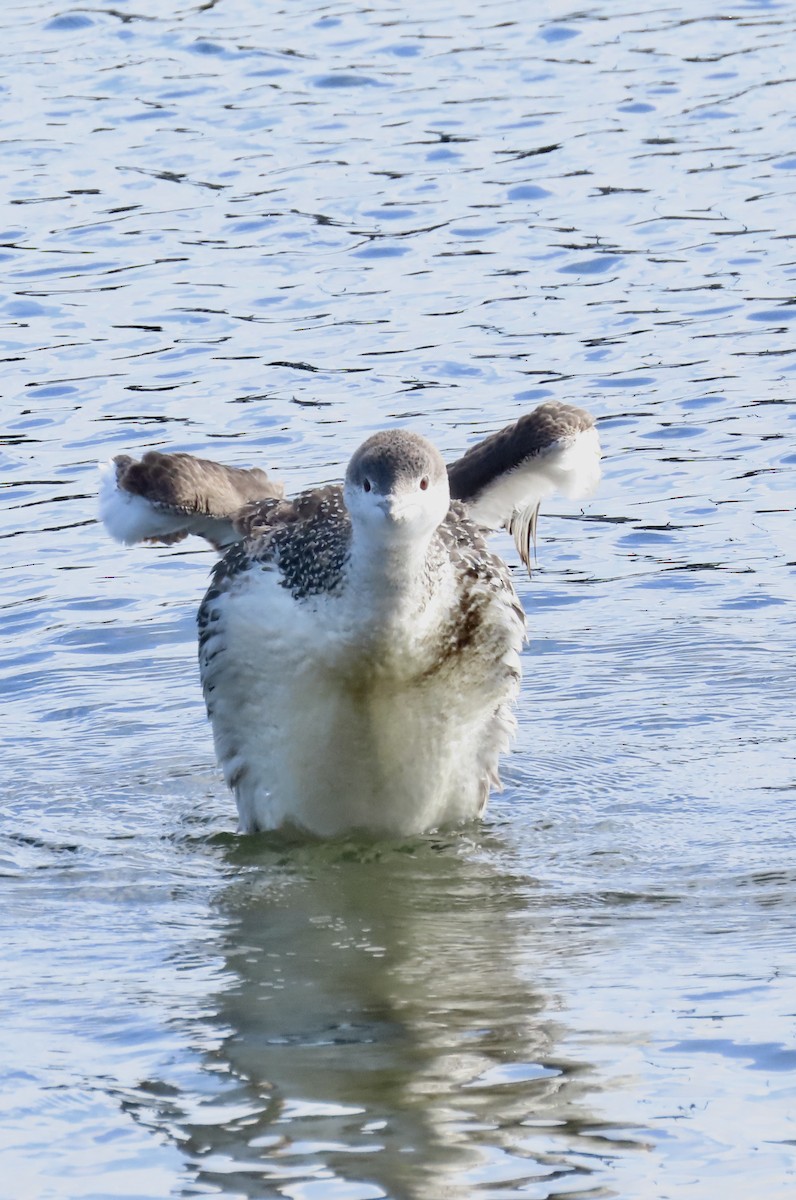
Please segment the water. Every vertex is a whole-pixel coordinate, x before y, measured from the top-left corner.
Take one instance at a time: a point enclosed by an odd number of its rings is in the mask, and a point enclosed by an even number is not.
[[[106,7],[9,0],[2,11],[3,313],[2,808],[2,1197],[66,1200],[211,1195],[327,1200],[549,1197],[704,1200],[796,1195],[794,763],[794,192],[796,188],[792,7],[784,3],[540,6],[375,1],[372,6],[123,0]],[[196,680],[193,617],[213,556],[200,548],[118,550],[95,525],[96,460],[162,446],[274,469],[291,488],[338,478],[348,455],[371,429],[404,424],[430,434],[448,457],[547,397],[584,404],[600,418],[607,476],[587,505],[548,504],[534,579],[515,576],[531,621],[517,742],[484,826],[403,845],[292,846],[234,836],[234,808],[217,774]]]

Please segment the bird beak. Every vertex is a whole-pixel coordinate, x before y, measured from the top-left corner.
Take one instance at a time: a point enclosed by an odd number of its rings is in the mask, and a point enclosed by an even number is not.
[[[389,520],[394,521],[399,521],[405,516],[406,510],[406,505],[402,498],[391,494],[380,497],[377,501],[377,505]]]

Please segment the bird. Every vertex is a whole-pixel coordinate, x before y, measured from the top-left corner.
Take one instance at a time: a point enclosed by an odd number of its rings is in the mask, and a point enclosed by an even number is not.
[[[349,837],[402,838],[460,825],[482,817],[491,791],[500,787],[499,763],[515,731],[514,703],[519,689],[526,620],[507,563],[486,544],[490,531],[507,528],[529,570],[541,501],[556,492],[575,499],[592,493],[601,477],[600,444],[593,416],[577,406],[548,401],[474,445],[448,467],[430,440],[402,427],[370,435],[351,457],[342,484],[318,486],[286,498],[282,485],[263,470],[229,467],[188,454],[148,451],[140,461],[120,454],[103,468],[99,516],[110,536],[121,543],[172,543],[197,533],[221,553],[197,614],[200,675],[219,765],[237,803],[240,832],[277,831],[315,838]]]

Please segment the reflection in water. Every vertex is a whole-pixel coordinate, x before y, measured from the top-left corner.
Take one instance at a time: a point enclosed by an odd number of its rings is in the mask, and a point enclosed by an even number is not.
[[[534,982],[534,931],[523,895],[530,883],[496,868],[494,857],[466,839],[381,848],[310,847],[281,854],[260,841],[229,849],[236,866],[250,866],[218,898],[227,975],[210,1022],[220,1044],[206,1064],[221,1079],[214,1092],[189,1111],[176,1096],[168,1122],[202,1181],[251,1197],[271,1194],[267,1188],[303,1180],[337,1180],[342,1189],[325,1194],[466,1198],[480,1179],[519,1186],[565,1176],[568,1194],[580,1195],[599,1166],[605,1145],[587,1135],[601,1124],[590,1106],[586,1064],[565,1060],[557,1050],[559,1023],[550,1015],[558,1001]],[[142,1120],[162,1126],[162,1095],[132,1102]],[[370,1191],[348,1190],[370,1182]]]

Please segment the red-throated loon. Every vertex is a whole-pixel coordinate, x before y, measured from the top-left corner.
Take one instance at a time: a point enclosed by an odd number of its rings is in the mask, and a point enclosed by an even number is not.
[[[172,542],[196,532],[224,551],[198,613],[201,676],[219,762],[236,798],[242,831],[294,828],[321,837],[359,831],[378,836],[404,836],[473,819],[482,813],[491,787],[499,785],[498,762],[514,730],[513,703],[519,684],[525,619],[506,564],[487,549],[485,533],[506,526],[527,566],[540,502],[556,490],[572,498],[590,493],[600,478],[600,447],[592,416],[577,407],[549,402],[473,447],[448,468],[429,441],[404,429],[374,434],[352,455],[344,484],[305,491],[291,501],[263,471],[230,468],[188,455],[148,452],[140,462],[119,455],[105,471],[100,517],[116,540]]]

